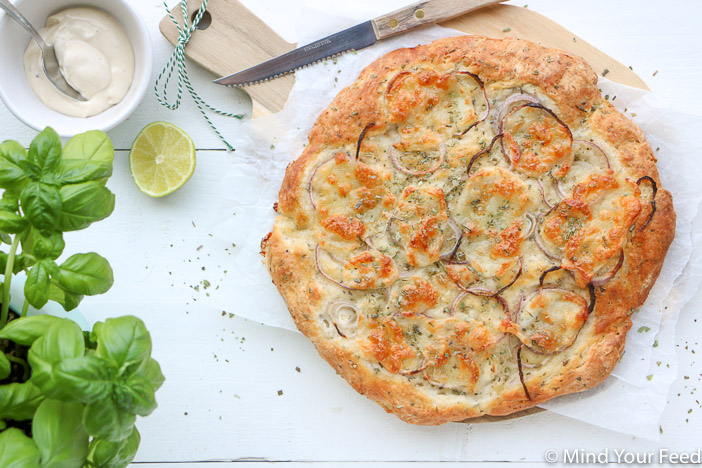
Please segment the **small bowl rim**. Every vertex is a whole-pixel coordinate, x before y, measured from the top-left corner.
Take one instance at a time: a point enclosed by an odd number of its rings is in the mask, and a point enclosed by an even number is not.
[[[39,122],[29,116],[23,111],[22,98],[15,99],[11,90],[0,81],[0,98],[8,109],[15,117],[29,127],[40,132],[46,125],[54,128],[61,137],[70,137],[89,130],[96,130],[109,131],[126,120],[138,107],[144,99],[150,84],[153,71],[153,46],[149,31],[144,20],[134,7],[126,0],[114,0],[91,5],[83,0],[77,0],[69,5],[52,8],[52,2],[48,1],[46,6],[48,11],[46,17],[64,9],[82,6],[101,9],[115,18],[114,6],[121,7],[133,21],[138,31],[139,39],[144,45],[142,60],[137,61],[135,56],[135,78],[123,100],[103,112],[87,118],[72,117],[58,113],[42,103],[38,100],[46,111],[60,115],[60,120],[54,123],[45,121]],[[101,124],[90,120],[94,117],[101,116],[109,110],[114,113],[109,120],[104,120]],[[0,20],[0,29],[9,21],[13,21],[4,14]],[[15,0],[11,2],[20,9],[25,0]],[[19,64],[20,73],[24,74],[24,68]],[[130,39],[132,43],[132,48],[136,49],[134,40]],[[143,70],[139,79],[139,72]]]

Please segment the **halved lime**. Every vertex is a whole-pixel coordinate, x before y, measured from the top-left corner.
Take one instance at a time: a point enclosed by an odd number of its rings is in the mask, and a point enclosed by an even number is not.
[[[172,193],[184,185],[194,172],[196,163],[196,153],[195,146],[191,138],[181,129],[169,123],[159,121],[147,125],[137,136],[132,146],[129,157],[131,174],[138,188],[144,193],[153,197],[161,197]]]

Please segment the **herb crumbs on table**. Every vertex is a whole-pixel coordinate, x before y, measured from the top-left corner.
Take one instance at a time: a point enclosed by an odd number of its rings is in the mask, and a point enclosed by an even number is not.
[[[283,390],[278,390],[278,396],[282,396],[283,394]]]
[[[505,28],[504,27],[503,32],[510,32],[511,30],[511,28],[509,27]]]
[[[301,370],[299,366],[294,368],[296,369],[295,370],[299,373],[301,372]]]
[[[649,332],[651,330],[650,327],[646,326],[641,326],[637,331],[638,333]]]
[[[605,77],[610,71],[609,69],[605,68],[602,73],[602,76]]]

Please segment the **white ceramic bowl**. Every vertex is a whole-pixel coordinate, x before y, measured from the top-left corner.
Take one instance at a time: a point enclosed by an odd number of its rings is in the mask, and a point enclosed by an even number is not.
[[[0,19],[0,98],[15,116],[29,126],[39,131],[49,125],[62,136],[70,137],[89,130],[98,129],[106,131],[124,121],[138,106],[150,85],[153,65],[153,54],[151,42],[147,28],[136,10],[125,0],[14,0],[14,4],[37,29],[42,29],[48,16],[66,8],[74,6],[92,6],[108,12],[121,24],[132,44],[135,58],[134,79],[129,90],[121,102],[101,113],[87,118],[70,117],[57,112],[45,106],[35,95],[27,83],[23,66],[23,54],[32,37],[19,25],[5,14]]]

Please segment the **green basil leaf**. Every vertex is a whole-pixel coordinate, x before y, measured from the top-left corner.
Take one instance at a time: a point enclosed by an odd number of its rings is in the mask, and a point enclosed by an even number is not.
[[[96,350],[97,346],[97,342],[93,341],[92,340],[92,336],[91,332],[87,331],[83,331],[83,335],[86,352],[86,354],[90,355],[94,355],[94,353],[89,352],[92,350]]]
[[[126,468],[131,463],[135,456],[141,440],[140,435],[136,427],[134,427],[132,432],[128,438],[118,442],[111,442],[99,439],[92,439],[89,450],[88,461],[93,466],[101,468]]]
[[[46,259],[44,258],[54,259],[59,257],[65,247],[65,243],[62,233],[57,231],[40,231],[33,227],[27,234],[22,237],[22,246],[24,251],[30,251],[38,259]]]
[[[12,239],[9,235],[9,234],[2,232],[0,232],[0,242],[10,245],[11,245],[12,241]]]
[[[147,361],[143,371],[141,373],[149,382],[152,386],[155,391],[159,389],[165,381],[165,377],[162,373],[159,363],[153,358],[149,358]]]
[[[51,127],[47,127],[35,137],[30,146],[28,154],[28,161],[39,168],[42,174],[51,172],[57,167],[61,159],[63,151],[61,141],[57,133]]]
[[[83,426],[82,421],[84,410],[84,405],[80,403],[69,403],[51,399],[47,399],[39,405],[35,414],[32,425],[33,438],[41,455],[41,468],[71,468],[82,467],[88,453],[89,438]]]
[[[10,362],[2,351],[0,349],[0,380],[2,380],[6,378],[10,375],[11,371],[11,364]]]
[[[121,317],[107,319],[99,330],[97,351],[99,356],[111,360],[120,368],[124,370],[127,366],[138,367],[150,357],[152,345],[150,335],[143,322],[135,316],[123,316]]]
[[[63,159],[73,159],[112,162],[114,158],[114,150],[112,142],[106,133],[98,130],[93,130],[74,136],[66,145],[63,151]]]
[[[49,299],[49,291],[51,282],[50,273],[50,267],[46,264],[52,260],[41,260],[29,270],[24,288],[25,297],[32,306],[38,309],[46,305]]]
[[[58,224],[62,217],[62,202],[60,193],[56,187],[38,182],[32,181],[27,183],[20,194],[20,203],[25,214],[31,224],[41,230],[49,231],[54,229]]]
[[[23,420],[31,419],[40,403],[44,400],[44,396],[39,388],[31,382],[15,383],[0,385],[0,419]]]
[[[13,270],[16,273],[29,269],[32,266],[36,264],[37,260],[33,255],[26,253],[23,253],[16,255]]]
[[[32,439],[28,437],[20,430],[16,428],[10,428],[0,433],[0,465],[4,468],[39,468],[39,464],[41,455],[36,445]]]
[[[13,273],[16,274],[29,268],[36,263],[36,259],[32,255],[24,253],[16,255],[14,260],[13,269]],[[4,272],[6,267],[8,257],[6,253],[0,251],[0,271]]]
[[[21,216],[16,213],[3,210],[0,210],[0,231],[7,233],[15,234],[20,232],[24,230],[27,226],[27,221]]]
[[[74,184],[92,181],[106,181],[107,178],[112,175],[112,163],[105,161],[96,161],[73,159],[63,159],[56,171],[55,181],[60,185]]]
[[[89,404],[86,407],[83,416],[83,424],[89,434],[96,438],[114,442],[123,440],[131,435],[136,419],[136,415],[119,409],[111,398],[109,399]]]
[[[19,197],[18,195],[6,190],[3,194],[0,200],[0,207],[5,210],[13,212],[17,212],[19,208]]]
[[[143,416],[149,416],[157,406],[154,389],[148,381],[142,377],[137,377],[128,380],[127,382],[122,382],[114,388],[115,402],[120,409]]]
[[[18,344],[25,346],[31,346],[35,340],[45,334],[49,327],[62,319],[52,316],[46,315],[35,315],[37,316],[23,317],[9,322],[5,327],[0,330],[0,339],[8,339]]]
[[[117,369],[109,362],[94,356],[79,356],[79,357],[63,360],[54,367],[54,375],[58,384],[64,388],[75,400],[85,403],[91,403],[106,399],[111,394],[117,373]]]
[[[0,187],[11,190],[18,193],[27,182],[29,180],[25,170],[27,163],[27,150],[17,142],[8,140],[0,144]]]
[[[63,290],[53,279],[49,289],[49,300],[59,303],[65,311],[70,311],[75,309],[80,303],[84,297],[83,295],[71,293]]]
[[[76,294],[91,295],[103,294],[109,290],[114,281],[112,269],[106,259],[95,253],[87,253],[85,254],[76,254],[68,258],[65,262],[60,265],[57,273],[55,279],[60,287],[66,291]]]
[[[54,377],[54,366],[64,360],[84,355],[85,347],[81,329],[76,323],[68,319],[59,319],[59,322],[53,324],[46,330],[45,334],[37,339],[31,347],[28,354],[28,360],[32,368],[32,375],[30,381],[36,385],[49,397],[59,397],[64,396]]]
[[[104,219],[111,214],[114,209],[115,197],[109,190],[98,182],[93,181],[82,183],[63,186],[59,191],[62,204],[59,227],[64,232],[84,229],[94,222]]]

